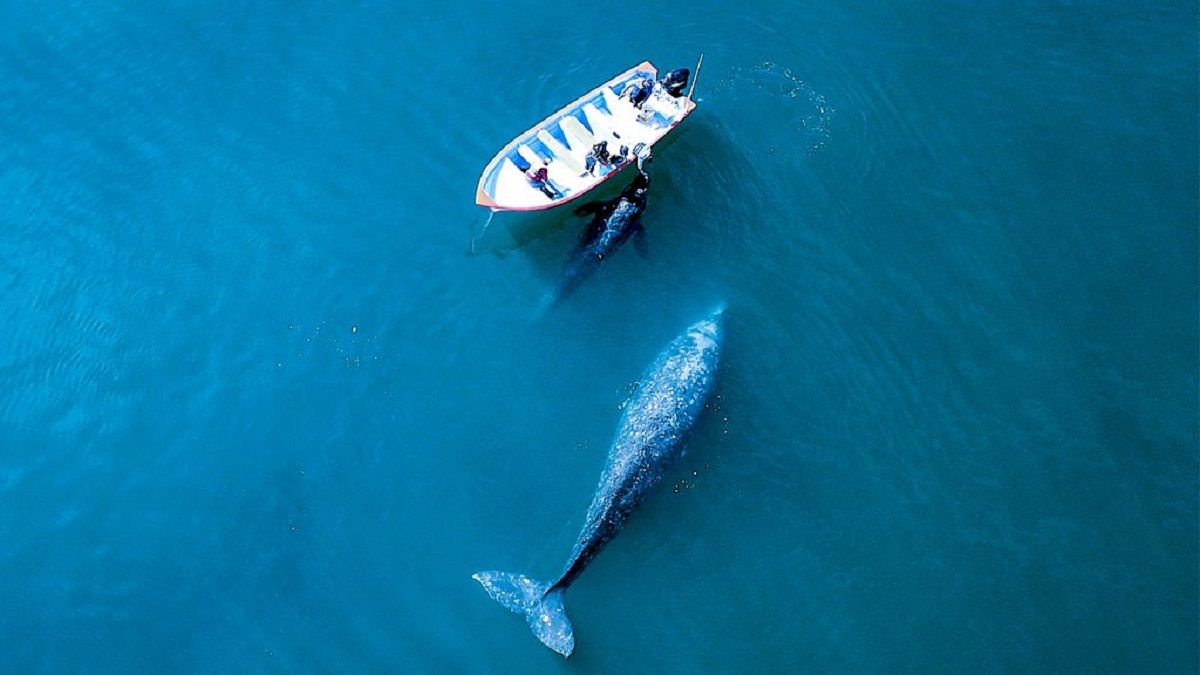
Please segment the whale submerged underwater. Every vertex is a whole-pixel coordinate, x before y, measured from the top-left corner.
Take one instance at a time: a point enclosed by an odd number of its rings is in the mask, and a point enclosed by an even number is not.
[[[650,180],[648,174],[640,169],[638,174],[615,199],[592,202],[575,209],[574,213],[579,216],[592,215],[592,219],[580,242],[567,258],[557,287],[545,296],[542,305],[543,309],[551,307],[562,301],[572,292],[631,236],[643,234],[644,229],[641,218],[647,207]]]
[[[692,326],[670,343],[645,373],[624,411],[583,527],[562,573],[553,581],[540,581],[515,573],[487,571],[472,575],[492,598],[511,611],[525,616],[533,633],[544,645],[568,658],[574,649],[573,629],[564,609],[564,592],[622,528],[646,493],[660,482],[667,468],[680,456],[686,432],[694,425],[713,387],[722,344],[722,308]]]

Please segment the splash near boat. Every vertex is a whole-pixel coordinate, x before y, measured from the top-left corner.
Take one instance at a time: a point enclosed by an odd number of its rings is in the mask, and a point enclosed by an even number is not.
[[[612,78],[554,113],[510,142],[484,168],[477,187],[476,204],[498,211],[539,211],[566,204],[588,193],[626,168],[649,156],[652,147],[680,124],[697,106],[692,97],[696,80],[692,78],[690,91],[683,95],[690,73],[685,69],[673,70],[659,81],[657,67],[646,61]]]

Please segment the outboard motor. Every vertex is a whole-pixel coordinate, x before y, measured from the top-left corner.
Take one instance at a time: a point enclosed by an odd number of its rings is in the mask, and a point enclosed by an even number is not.
[[[684,90],[687,86],[691,72],[686,68],[680,68],[668,72],[665,77],[660,81],[666,92],[672,96],[677,98],[683,95]]]

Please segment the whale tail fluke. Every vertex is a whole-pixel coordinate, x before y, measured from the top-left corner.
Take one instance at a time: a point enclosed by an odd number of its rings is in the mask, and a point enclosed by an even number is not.
[[[535,636],[546,646],[565,657],[569,657],[574,647],[573,629],[566,615],[563,599],[564,589],[552,588],[551,584],[537,581],[522,575],[495,571],[475,573],[472,578],[479,582],[493,599],[511,611],[524,616]]]

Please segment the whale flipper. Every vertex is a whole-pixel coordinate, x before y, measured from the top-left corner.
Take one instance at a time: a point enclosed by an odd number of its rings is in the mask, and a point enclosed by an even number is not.
[[[474,573],[473,578],[478,581],[492,598],[512,612],[524,615],[534,635],[546,646],[565,657],[569,657],[574,647],[573,629],[566,615],[563,599],[564,588],[552,588],[550,583],[539,582],[522,575],[496,571]]]

